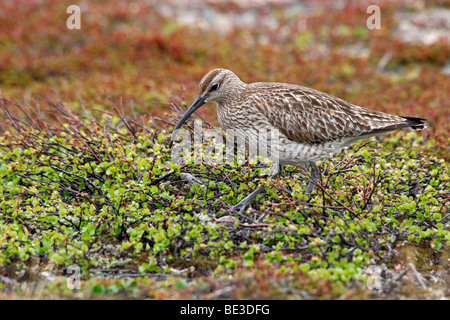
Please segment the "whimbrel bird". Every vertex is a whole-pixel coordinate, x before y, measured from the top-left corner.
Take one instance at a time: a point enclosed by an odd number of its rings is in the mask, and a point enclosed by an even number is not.
[[[293,84],[260,82],[247,84],[240,80],[232,71],[225,69],[214,69],[205,75],[199,85],[200,91],[198,97],[182,117],[176,126],[170,144],[174,141],[175,134],[194,111],[204,104],[213,101],[217,102],[218,120],[223,129],[237,129],[250,132],[258,132],[262,130],[279,130],[279,170],[273,177],[281,175],[281,165],[302,165],[309,164],[311,168],[311,177],[306,192],[311,193],[314,189],[320,176],[320,172],[315,162],[325,157],[330,153],[337,153],[350,144],[362,139],[396,130],[410,129],[421,130],[427,127],[426,120],[421,118],[398,116],[372,110],[355,105],[333,96],[313,89]],[[263,191],[265,187],[260,187],[232,208],[243,212],[250,204],[253,198]],[[250,143],[252,138],[250,133]]]

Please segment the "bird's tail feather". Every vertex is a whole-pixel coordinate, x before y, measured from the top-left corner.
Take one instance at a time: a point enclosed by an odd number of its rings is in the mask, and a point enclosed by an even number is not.
[[[410,117],[403,117],[406,121],[406,125],[405,129],[422,130],[427,128],[428,127],[427,120],[422,118]]]
[[[427,128],[427,120],[422,118],[410,117],[401,117],[406,120],[405,121],[405,122],[371,130],[372,131],[362,134],[364,135],[368,135],[381,134],[397,130],[422,130]]]

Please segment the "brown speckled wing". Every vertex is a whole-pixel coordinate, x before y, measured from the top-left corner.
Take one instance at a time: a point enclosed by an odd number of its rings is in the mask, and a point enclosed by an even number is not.
[[[332,141],[337,141],[351,137],[368,136],[383,132],[404,128],[409,126],[405,118],[360,107],[349,103],[341,99],[306,87],[276,83],[252,83],[247,93],[250,98],[252,106],[257,108],[260,112],[266,116],[269,123],[280,130],[286,137],[295,142],[311,144],[320,144]]]

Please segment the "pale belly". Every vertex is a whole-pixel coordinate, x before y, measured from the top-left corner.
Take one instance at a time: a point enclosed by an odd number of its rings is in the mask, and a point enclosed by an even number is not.
[[[268,139],[266,139],[267,135],[261,134],[255,134],[255,130],[247,130],[238,134],[242,140],[245,135],[246,141],[245,145],[251,154],[269,158],[274,162],[283,165],[304,165],[310,162],[316,162],[328,156],[328,154],[341,151],[340,146],[332,143],[329,143],[321,145],[311,145],[294,142],[288,139],[284,136],[272,136]],[[236,130],[231,132],[235,134]],[[227,130],[227,135],[229,131]]]
[[[326,157],[331,152],[335,152],[335,150],[321,146],[315,146],[293,142],[289,140],[285,139],[280,139],[280,144],[278,147],[278,160],[279,164],[284,165],[303,165],[309,162],[316,162]]]

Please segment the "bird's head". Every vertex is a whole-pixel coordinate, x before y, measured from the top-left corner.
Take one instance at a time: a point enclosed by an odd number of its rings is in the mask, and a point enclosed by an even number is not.
[[[223,102],[232,97],[238,92],[233,92],[240,89],[245,84],[231,71],[226,69],[222,69],[215,69],[207,73],[200,82],[199,87],[199,94],[197,98],[182,117],[175,127],[169,144],[169,148],[172,145],[177,131],[192,114],[200,107],[204,104],[212,101]]]

